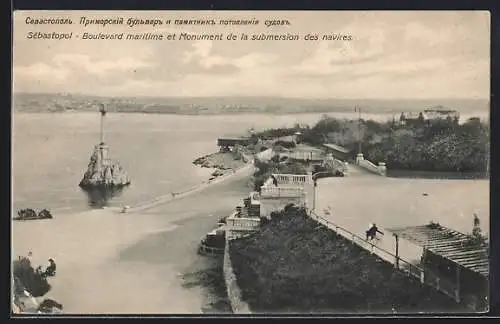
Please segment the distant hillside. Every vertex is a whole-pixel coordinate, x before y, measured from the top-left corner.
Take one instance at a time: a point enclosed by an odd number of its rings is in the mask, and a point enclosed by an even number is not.
[[[92,102],[98,101],[106,104],[109,111],[122,112],[156,113],[177,114],[219,114],[262,113],[281,114],[294,113],[320,113],[353,111],[355,105],[362,108],[365,113],[399,113],[403,111],[420,111],[429,107],[440,105],[465,113],[469,112],[484,111],[489,109],[487,100],[473,99],[468,100],[456,99],[422,100],[392,100],[362,99],[358,100],[350,99],[310,99],[267,97],[187,97],[183,98],[141,97],[102,97],[83,95],[55,94],[40,94],[14,93],[14,112],[39,112],[95,111],[96,109]]]

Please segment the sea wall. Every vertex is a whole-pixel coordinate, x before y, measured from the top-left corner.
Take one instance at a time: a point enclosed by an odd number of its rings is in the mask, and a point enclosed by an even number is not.
[[[253,160],[251,160],[244,165],[233,173],[228,173],[222,176],[217,177],[213,180],[201,183],[196,185],[192,187],[181,191],[173,192],[169,194],[161,196],[151,200],[138,204],[127,209],[127,212],[135,212],[143,210],[154,207],[161,204],[180,198],[188,196],[188,195],[205,189],[211,186],[225,181],[236,176],[245,176],[250,177],[254,170]]]
[[[251,314],[250,306],[244,301],[243,301],[241,289],[239,288],[235,274],[232,266],[230,254],[229,249],[230,239],[229,241],[226,236],[226,243],[224,253],[223,272],[227,293],[228,299],[230,303],[231,308],[234,314]]]

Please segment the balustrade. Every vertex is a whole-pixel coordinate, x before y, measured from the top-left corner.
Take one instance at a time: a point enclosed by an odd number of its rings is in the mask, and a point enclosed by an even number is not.
[[[278,185],[283,184],[305,184],[309,182],[308,180],[309,176],[307,175],[286,174],[274,174],[273,176],[277,179],[278,183]]]
[[[263,198],[274,197],[280,198],[278,197],[288,197],[292,198],[297,197],[302,197],[306,194],[302,188],[277,187],[263,187],[265,188],[261,188],[261,197]]]
[[[300,160],[322,160],[324,157],[324,153],[320,152],[307,152],[295,151],[287,154],[291,159]]]
[[[260,218],[227,218],[226,221],[226,225],[228,230],[235,229],[255,229],[259,227],[260,225]]]

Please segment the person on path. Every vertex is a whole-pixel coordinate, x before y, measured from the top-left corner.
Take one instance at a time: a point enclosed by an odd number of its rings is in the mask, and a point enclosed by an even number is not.
[[[44,276],[55,276],[56,272],[56,265],[53,259],[51,258],[47,261],[49,261],[49,264],[46,269],[44,274],[46,275]]]
[[[377,232],[383,235],[385,234],[379,230],[375,223],[370,226],[370,227],[366,232],[366,241],[376,239]]]

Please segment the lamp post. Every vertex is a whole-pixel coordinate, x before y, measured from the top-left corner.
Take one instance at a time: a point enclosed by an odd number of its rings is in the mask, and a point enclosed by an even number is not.
[[[316,198],[316,194],[317,180],[315,179],[313,179],[313,212],[315,212]]]
[[[358,154],[362,154],[362,144],[361,127],[361,108],[359,107],[355,107],[355,111],[357,110],[358,114],[359,112],[358,123]]]

